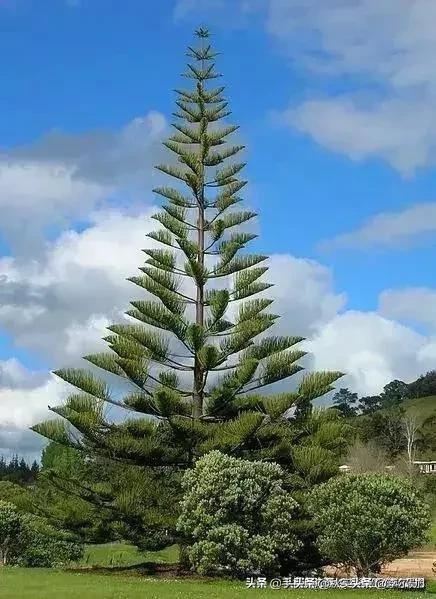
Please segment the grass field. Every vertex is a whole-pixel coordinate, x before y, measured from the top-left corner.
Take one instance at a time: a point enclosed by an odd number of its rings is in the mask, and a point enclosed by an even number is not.
[[[404,402],[404,406],[409,413],[415,413],[420,419],[424,420],[429,417],[436,414],[436,396],[430,396],[421,398],[411,399]]]
[[[102,545],[95,545],[87,548],[83,560],[72,569],[64,570],[13,568],[6,567],[0,568],[0,599],[135,599],[140,598],[155,599],[210,598],[210,599],[259,596],[267,599],[272,598],[289,597],[290,590],[254,589],[247,589],[244,582],[174,578],[154,577],[143,573],[140,568],[134,567],[147,562],[166,564],[176,563],[178,556],[177,546],[172,546],[158,552],[139,552],[136,547],[125,543],[110,543]],[[346,599],[424,599],[429,594],[421,592],[356,590],[327,591],[294,590],[293,599],[309,599],[316,594],[316,599],[334,599],[338,597]],[[428,585],[428,591],[436,593],[436,582]]]
[[[177,563],[178,559],[178,550],[177,546],[168,547],[160,551],[152,552],[139,552],[135,546],[125,543],[108,543],[106,544],[92,545],[87,547],[85,551],[84,556],[79,565],[91,567],[91,566],[110,567],[125,567],[137,565],[145,562],[164,563]]]
[[[247,598],[255,596],[269,598],[289,597],[290,591],[294,599],[333,599],[338,596],[344,599],[409,599],[424,599],[429,594],[420,592],[356,590],[330,591],[251,589],[246,588],[244,582],[155,579],[146,577],[96,574],[92,573],[76,573],[42,569],[0,568],[0,599],[144,599],[186,599],[232,599],[236,597]]]

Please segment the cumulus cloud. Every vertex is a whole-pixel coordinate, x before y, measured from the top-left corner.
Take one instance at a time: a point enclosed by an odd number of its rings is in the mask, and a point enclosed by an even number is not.
[[[16,254],[28,255],[41,249],[47,229],[66,228],[70,223],[87,218],[91,211],[109,205],[114,198],[120,203],[127,198],[132,202],[139,199],[144,203],[141,187],[150,188],[155,173],[153,166],[160,157],[162,137],[166,128],[165,118],[159,113],[151,111],[144,117],[134,119],[119,131],[97,131],[74,135],[53,131],[31,144],[10,149],[0,153],[0,208],[2,215],[0,231],[10,244]]]
[[[360,161],[370,157],[382,158],[406,176],[411,176],[418,167],[424,167],[430,163],[434,163],[436,144],[436,124],[434,120],[435,103],[430,103],[425,99],[411,101],[404,99],[394,99],[366,102],[362,103],[358,98],[347,95],[329,99],[307,101],[298,106],[289,108],[282,113],[281,118],[282,122],[304,133],[308,134],[318,143],[336,152],[345,154],[355,161]]]
[[[134,273],[141,260],[139,248],[149,245],[144,236],[152,227],[151,210],[134,216],[112,211],[94,214],[92,224],[82,232],[67,231],[48,247],[41,261],[26,264],[7,257],[0,264],[3,280],[1,291],[0,325],[12,335],[18,344],[45,356],[53,366],[75,365],[82,355],[102,348],[101,339],[109,322],[119,321],[130,300],[142,292],[124,279]],[[411,380],[432,367],[436,358],[436,339],[430,335],[419,334],[386,315],[347,310],[345,295],[335,292],[332,271],[318,262],[286,255],[272,255],[268,279],[275,285],[268,293],[275,299],[274,310],[282,315],[276,332],[306,336],[305,348],[312,354],[310,368],[342,370],[348,376],[340,382],[363,394],[379,392],[385,383],[395,378]],[[28,372],[13,359],[0,365],[0,445],[12,439],[27,446],[35,441],[26,435],[20,436],[24,428],[48,416],[47,404],[58,404],[66,393],[65,385],[51,376]],[[381,312],[386,312],[387,296],[381,296]]]
[[[313,260],[299,258],[289,255],[272,255],[269,264],[268,280],[275,285],[268,293],[274,300],[273,311],[281,315],[280,327],[285,327],[291,334],[307,336],[312,334],[330,320],[344,307],[346,300],[345,294],[336,294],[333,288],[333,278],[330,269]]]
[[[45,373],[35,372],[30,372],[15,358],[11,358],[11,359],[0,361],[0,388],[14,389],[17,388],[22,389],[33,388],[41,384],[46,377]]]
[[[150,111],[143,117],[137,117],[117,131],[101,130],[90,131],[79,134],[69,134],[56,130],[50,132],[31,144],[19,147],[9,153],[10,159],[35,161],[45,164],[61,164],[74,170],[72,176],[75,180],[111,187],[125,185],[130,186],[134,183],[145,183],[150,181],[153,166],[159,157],[162,139],[167,129],[167,123],[165,117],[157,111]]]
[[[137,273],[137,269],[145,259],[139,248],[151,245],[151,239],[147,244],[145,235],[154,228],[151,218],[154,209],[133,215],[123,214],[119,212],[97,212],[90,216],[91,225],[82,232],[66,231],[54,242],[47,244],[45,251],[39,258],[31,261],[19,260],[9,257],[0,259],[0,326],[10,334],[18,345],[35,351],[53,364],[77,358],[84,352],[93,351],[99,344],[99,340],[110,321],[120,317],[128,307],[129,300],[140,291],[125,279]]]
[[[374,216],[357,230],[342,234],[332,239],[324,241],[320,245],[321,249],[331,249],[337,247],[350,247],[361,248],[378,246],[387,248],[394,247],[409,246],[426,241],[434,237],[436,233],[436,202],[428,202],[413,205],[401,211],[381,213]]]
[[[29,430],[30,426],[49,417],[48,405],[59,405],[67,395],[68,391],[66,384],[52,375],[45,373],[35,373],[28,371],[15,360],[0,362],[0,455],[7,456],[17,453],[29,460],[37,459],[45,443],[41,437]]]
[[[32,388],[29,388],[25,379],[23,385],[18,385],[16,380],[13,387],[3,386],[0,389],[0,422],[3,429],[21,429],[29,427],[40,419],[45,419],[48,413],[47,409],[49,405],[58,405],[66,395],[67,391],[67,385],[52,375],[45,375],[44,380],[41,381]],[[29,372],[24,379],[33,375]]]
[[[362,394],[378,394],[386,383],[396,378],[409,382],[433,367],[436,359],[436,340],[417,333],[413,330],[393,320],[387,319],[376,313],[354,311],[350,310],[338,315],[323,327],[318,332],[307,344],[307,348],[311,350],[314,369],[339,370],[347,374],[340,385],[347,384],[354,390]]]
[[[410,288],[395,290],[386,290],[380,295],[379,302],[379,311],[385,316],[396,319],[420,324],[425,326],[434,331],[436,330],[436,290],[423,287],[417,288]]]
[[[321,3],[316,0],[268,0],[267,30],[278,40],[283,50],[291,57],[296,68],[303,68],[328,80],[346,75],[349,79],[347,92],[328,98],[315,98],[283,112],[284,122],[310,135],[320,144],[358,160],[373,157],[382,158],[405,175],[410,175],[418,168],[434,163],[436,132],[433,116],[436,106],[436,76],[432,62],[436,46],[433,25],[436,14],[436,4],[427,0],[384,0],[328,0]]]

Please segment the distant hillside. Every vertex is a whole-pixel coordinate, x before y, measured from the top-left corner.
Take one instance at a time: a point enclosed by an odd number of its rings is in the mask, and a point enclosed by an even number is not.
[[[436,416],[436,396],[430,396],[428,397],[418,398],[406,400],[403,405],[407,412],[416,414],[420,419],[424,420],[432,415]]]

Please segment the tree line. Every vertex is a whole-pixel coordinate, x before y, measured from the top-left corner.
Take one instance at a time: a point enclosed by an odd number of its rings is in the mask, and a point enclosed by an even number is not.
[[[389,409],[400,405],[408,399],[423,398],[423,397],[436,396],[436,370],[432,370],[422,375],[414,381],[408,384],[400,380],[395,379],[384,386],[383,391],[378,395],[359,397],[357,393],[351,391],[347,388],[340,388],[333,397],[333,405],[343,413],[347,417],[351,417],[360,414],[369,414],[384,409]]]
[[[17,455],[14,455],[7,461],[4,456],[0,456],[0,480],[13,482],[21,485],[25,485],[35,483],[40,468],[38,462],[35,460],[29,465],[24,458]]]

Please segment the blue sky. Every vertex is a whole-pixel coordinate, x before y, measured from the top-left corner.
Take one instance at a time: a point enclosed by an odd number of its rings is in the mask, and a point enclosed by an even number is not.
[[[255,14],[249,26],[225,31],[219,22],[214,29],[214,43],[222,53],[218,65],[224,74],[234,118],[241,126],[241,133],[248,148],[249,174],[254,196],[252,203],[259,210],[262,235],[259,245],[268,253],[287,252],[320,260],[333,267],[338,288],[347,290],[351,306],[360,309],[375,309],[378,293],[386,288],[402,286],[428,286],[434,283],[434,246],[415,247],[393,251],[319,252],[319,241],[358,227],[377,212],[400,210],[418,201],[432,201],[436,185],[434,169],[424,168],[408,179],[377,157],[358,163],[323,148],[308,137],[284,128],[275,122],[274,114],[319,89],[325,94],[350,85],[338,77],[323,83],[318,77],[305,73],[286,59],[278,46],[266,35],[260,18]],[[36,0],[17,0],[4,3],[1,19],[0,51],[9,58],[3,68],[4,85],[0,99],[2,146],[8,148],[28,144],[54,129],[79,134],[94,129],[117,129],[135,117],[153,109],[169,115],[173,108],[171,90],[180,83],[179,74],[184,65],[184,51],[196,22],[204,22],[204,13],[192,11],[187,19],[173,19],[174,2],[161,2],[86,0],[76,3],[48,0],[42,9]]]
[[[337,367],[350,372],[349,384],[362,392],[374,392],[392,378],[411,379],[436,364],[435,314],[436,180],[434,153],[436,146],[436,77],[429,62],[436,45],[429,27],[435,10],[426,1],[386,0],[381,8],[374,0],[325,0],[321,9],[315,0],[159,0],[43,0],[4,0],[0,4],[0,50],[4,58],[0,99],[0,203],[4,216],[0,225],[0,280],[4,281],[0,324],[0,427],[3,405],[30,405],[24,391],[31,388],[37,402],[31,418],[43,414],[49,396],[60,392],[48,373],[62,359],[74,362],[99,336],[106,320],[121,312],[129,293],[117,286],[111,270],[93,247],[111,247],[120,274],[127,274],[141,258],[130,245],[145,234],[153,184],[152,165],[160,161],[160,141],[168,132],[174,97],[172,90],[183,84],[184,51],[197,24],[210,25],[235,122],[247,147],[247,203],[259,212],[257,249],[276,257],[271,270],[278,283],[277,300],[290,326],[301,326],[312,341],[316,367]],[[24,429],[28,422],[19,410],[12,419],[5,415],[4,428]],[[19,316],[21,310],[29,310],[26,322]],[[127,232],[125,243],[117,231]],[[53,328],[46,331],[51,313]],[[351,343],[347,352],[337,347]]]

